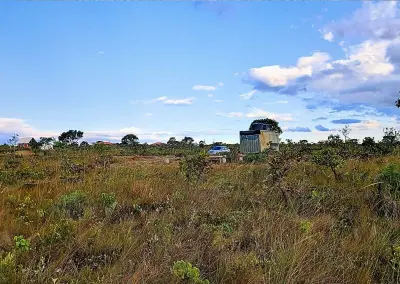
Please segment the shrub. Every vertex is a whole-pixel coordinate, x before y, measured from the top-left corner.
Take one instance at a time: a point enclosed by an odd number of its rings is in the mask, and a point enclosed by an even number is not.
[[[384,186],[388,191],[397,195],[400,194],[400,164],[390,164],[382,170],[378,177],[378,180],[384,184]]]
[[[193,156],[189,156],[184,158],[180,161],[179,168],[180,171],[184,176],[187,182],[197,182],[204,178],[204,177],[210,169],[210,163],[206,160],[206,156],[201,154],[199,155]]]
[[[16,265],[15,254],[11,252],[8,252],[4,257],[0,257],[0,283],[12,283],[12,279],[16,269]]]
[[[314,154],[312,158],[313,161],[316,165],[323,166],[330,168],[334,175],[336,180],[340,177],[339,176],[337,172],[338,168],[342,165],[343,161],[340,157],[340,156],[336,154],[336,152],[331,149],[325,149],[321,151]]]
[[[29,240],[27,240],[22,236],[16,236],[14,237],[15,245],[16,249],[22,251],[29,251],[30,249],[30,244]]]
[[[209,280],[200,278],[200,271],[197,267],[193,266],[190,262],[186,262],[182,260],[175,262],[174,263],[172,268],[172,272],[178,279],[185,280],[189,283],[198,284],[210,284]]]
[[[117,203],[116,198],[114,193],[106,194],[108,193],[102,193],[101,196],[101,201],[105,211],[106,216],[108,216],[112,214],[112,213],[115,209],[117,205]]]
[[[59,208],[67,213],[70,217],[74,219],[78,219],[83,216],[84,210],[87,204],[86,198],[86,194],[81,191],[78,190],[62,196],[59,204]]]

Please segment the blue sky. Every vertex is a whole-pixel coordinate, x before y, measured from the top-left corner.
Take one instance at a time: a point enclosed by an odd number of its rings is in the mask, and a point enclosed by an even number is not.
[[[165,141],[170,137],[192,136],[196,140],[238,142],[239,131],[247,129],[253,119],[268,117],[277,119],[284,130],[282,139],[320,141],[349,123],[354,138],[373,136],[380,140],[383,127],[399,127],[400,111],[393,105],[398,95],[400,52],[400,17],[395,2],[290,2],[225,2],[130,2],[64,1],[26,2],[0,1],[0,142],[4,142],[13,132],[25,136],[58,136],[63,130],[76,129],[84,131],[84,139],[117,141],[126,133],[136,133],[142,142]]]

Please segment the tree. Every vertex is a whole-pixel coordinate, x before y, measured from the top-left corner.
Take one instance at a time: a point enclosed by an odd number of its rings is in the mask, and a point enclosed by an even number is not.
[[[350,125],[346,125],[343,129],[340,130],[341,134],[345,137],[344,138],[345,143],[348,139],[349,137],[350,132],[351,134],[351,130],[349,126]]]
[[[343,142],[339,135],[334,135],[332,134],[328,136],[328,144],[332,146],[337,146],[341,144],[342,142],[343,144]]]
[[[80,147],[88,147],[89,145],[90,144],[86,141],[82,141],[80,144]]]
[[[342,165],[343,161],[332,149],[325,149],[321,151],[313,154],[312,160],[316,165],[329,167],[333,173],[336,180],[339,178],[338,171],[337,173],[338,168]]]
[[[121,140],[121,144],[130,146],[134,146],[140,143],[138,142],[139,138],[134,134],[128,134],[124,136]]]
[[[199,147],[202,148],[205,146],[205,142],[206,141],[202,140],[200,141],[199,142]]]
[[[282,129],[279,127],[279,123],[276,120],[272,119],[267,118],[263,119],[258,119],[253,121],[250,125],[249,130],[254,130],[253,127],[254,124],[257,123],[263,123],[271,126],[271,130],[278,132],[280,134],[282,133]]]
[[[395,103],[396,107],[399,108],[400,108],[400,96],[397,101]],[[400,94],[400,91],[399,92]]]
[[[167,143],[167,145],[174,147],[178,145],[179,143],[176,139],[175,137],[170,137]]]
[[[384,135],[382,141],[383,143],[392,144],[396,144],[400,139],[400,132],[396,130],[396,129],[392,127],[393,128],[385,128],[384,131]]]
[[[375,146],[375,141],[373,137],[366,137],[363,139],[362,146],[367,147],[371,147]]]
[[[194,141],[195,140],[191,137],[186,137],[186,136],[182,139],[182,143],[187,145],[191,145]]]
[[[30,148],[33,150],[36,150],[42,145],[38,142],[37,142],[33,137],[29,143]]]
[[[13,134],[9,140],[8,138],[7,144],[11,147],[15,147],[17,144],[19,137],[19,135],[18,134],[14,134],[14,136]]]
[[[79,139],[81,139],[83,136],[83,132],[78,130],[68,130],[67,132],[63,132],[58,138],[59,141],[70,145],[75,144],[77,144]]]

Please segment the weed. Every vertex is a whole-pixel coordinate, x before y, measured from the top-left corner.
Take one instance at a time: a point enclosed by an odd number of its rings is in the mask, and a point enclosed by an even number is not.
[[[114,193],[106,194],[108,193],[102,193],[101,196],[102,205],[103,205],[105,212],[106,216],[110,216],[113,212],[115,209],[117,205],[117,201]]]
[[[172,271],[173,275],[177,277],[178,279],[185,280],[189,283],[194,284],[210,284],[209,280],[205,279],[202,279],[200,275],[200,271],[197,267],[192,265],[190,262],[185,262],[187,261],[180,260],[173,263]]]
[[[22,251],[29,251],[31,249],[29,240],[25,239],[24,237],[20,235],[21,236],[16,236],[14,237],[15,245],[16,249]]]
[[[180,162],[179,167],[180,171],[184,176],[186,180],[186,181],[195,183],[198,182],[203,179],[210,169],[210,165],[208,161],[206,160],[206,156],[204,155],[199,155],[195,156],[191,156],[183,158]]]
[[[81,218],[83,216],[84,210],[87,204],[87,200],[86,195],[85,193],[79,190],[78,190],[62,196],[61,195],[61,199],[59,203],[59,208],[68,214],[70,218],[77,219]]]

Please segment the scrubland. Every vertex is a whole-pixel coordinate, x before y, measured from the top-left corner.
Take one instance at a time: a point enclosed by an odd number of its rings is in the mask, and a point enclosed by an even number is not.
[[[335,152],[315,154],[290,150],[288,145],[280,154],[274,153],[258,158],[247,159],[242,163],[233,160],[228,164],[209,165],[203,155],[188,156],[177,162],[173,156],[167,161],[162,157],[145,158],[129,155],[116,155],[111,151],[65,149],[27,155],[3,152],[0,157],[0,283],[287,283],[400,283],[400,158],[398,149],[384,155],[350,156],[343,157]]]

